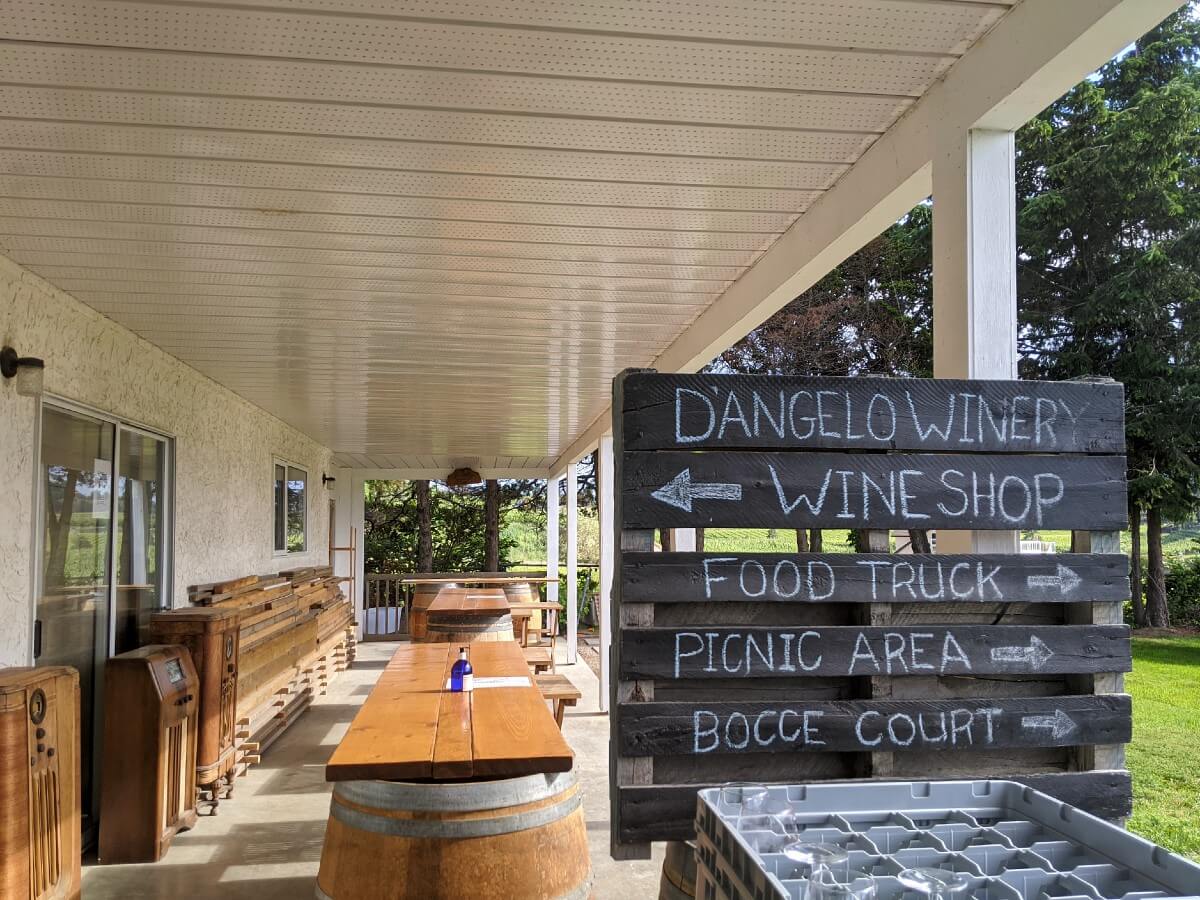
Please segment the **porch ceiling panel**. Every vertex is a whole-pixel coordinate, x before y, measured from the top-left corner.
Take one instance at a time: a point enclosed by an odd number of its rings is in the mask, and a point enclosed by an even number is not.
[[[603,412],[614,373],[656,360],[1011,7],[1008,0],[295,0],[0,0],[0,251],[337,451],[339,463],[360,468],[431,470],[452,462],[500,471],[545,468]]]

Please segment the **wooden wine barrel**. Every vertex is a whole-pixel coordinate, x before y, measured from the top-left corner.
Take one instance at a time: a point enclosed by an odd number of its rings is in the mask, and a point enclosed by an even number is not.
[[[514,582],[503,585],[505,596],[509,603],[534,603],[540,601],[540,595],[535,585],[529,582]],[[541,627],[542,615],[541,610],[534,610],[531,615],[529,621],[529,628],[531,633],[536,629]]]
[[[457,588],[458,584],[416,584],[414,588],[409,626],[410,638],[415,641],[424,640],[427,626],[427,610],[439,593],[444,588]]]
[[[696,896],[696,869],[695,846],[691,842],[673,841],[667,843],[660,883],[659,900],[693,900]]]
[[[381,781],[346,781],[335,784],[315,893],[318,900],[425,900],[429,898],[473,898],[477,900],[581,900],[590,896],[592,879],[580,792],[574,771],[487,781],[424,784]]]
[[[512,617],[509,613],[497,613],[486,615],[476,612],[467,613],[455,610],[447,611],[435,611],[428,612],[424,642],[436,642],[465,644],[478,641],[489,641],[514,640]]]

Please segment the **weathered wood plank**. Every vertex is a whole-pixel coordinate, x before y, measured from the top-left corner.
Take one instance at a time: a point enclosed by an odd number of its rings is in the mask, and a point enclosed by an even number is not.
[[[702,788],[719,786],[714,783],[694,785],[667,784],[619,789],[619,799],[624,841],[686,840],[693,839],[696,810],[696,794]],[[1130,773],[1121,771],[1060,772],[996,776],[1027,785],[1101,818],[1115,820],[1127,817],[1132,812],[1132,790]],[[844,783],[863,783],[860,779]]]
[[[703,703],[661,702],[622,704],[617,711],[617,739],[622,756],[680,754],[782,752],[984,749],[1126,743],[1131,735],[1131,708],[1129,695],[1042,697],[992,698],[982,701],[961,700],[800,702],[795,704],[742,702]]]
[[[629,628],[621,630],[621,679],[754,679],[832,676],[982,675],[999,674],[1070,674],[1131,671],[1131,656],[1128,626],[966,626],[912,625],[877,627],[848,626],[807,628],[799,627]]]
[[[772,601],[795,603],[938,602],[1071,602],[1090,600],[1121,602],[1129,598],[1129,560],[1124,554],[928,555],[854,554],[690,553],[626,553],[622,554],[621,595],[628,602],[753,602]]]
[[[684,527],[889,528],[936,528],[1002,530],[1041,528],[1118,529],[1127,524],[1124,456],[1025,456],[992,454],[964,455],[828,453],[755,453],[662,451],[625,453],[620,484],[624,528]]]
[[[721,375],[679,375],[641,372],[626,377],[622,410],[626,450],[799,448],[913,450],[960,453],[977,451],[1122,453],[1125,445],[1123,387],[1116,383],[902,379]]]
[[[649,844],[627,844],[619,841],[620,813],[613,785],[651,785],[654,780],[654,757],[621,756],[614,741],[610,741],[609,753],[610,805],[610,853],[616,860],[649,859],[652,853]],[[612,494],[614,499],[614,575],[621,570],[623,556],[627,552],[653,552],[655,531],[647,529],[627,529],[623,527],[622,498],[619,488],[623,477],[624,456],[619,450],[623,442],[622,423],[618,417],[614,422],[614,481]],[[613,614],[610,622],[601,624],[611,628],[610,661],[616,672],[620,671],[621,648],[619,636],[622,627],[653,626],[655,622],[654,604],[629,601],[622,596],[619,578],[613,577],[611,592]],[[654,681],[624,680],[610,672],[610,710],[624,702],[654,700]],[[620,409],[623,403],[623,384],[629,372],[614,380],[612,409]]]

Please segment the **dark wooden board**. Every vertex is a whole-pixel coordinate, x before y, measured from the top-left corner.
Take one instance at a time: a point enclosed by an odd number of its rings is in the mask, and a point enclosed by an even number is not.
[[[621,704],[617,711],[616,733],[620,751],[624,756],[699,755],[707,753],[938,750],[964,750],[1127,743],[1131,734],[1131,698],[1117,695],[902,701],[854,701],[777,703],[745,702],[653,702]]]
[[[698,790],[718,784],[686,785],[663,784],[620,788],[619,793],[623,840],[633,842],[693,839]],[[1126,771],[1102,771],[1088,772],[1059,772],[994,776],[1027,785],[1103,819],[1118,820],[1130,816],[1132,809],[1131,775]],[[849,780],[844,783],[862,783],[862,780]]]
[[[628,450],[792,448],[916,450],[964,453],[983,451],[1121,453],[1125,447],[1123,389],[1119,383],[897,379],[724,375],[679,375],[641,372],[627,375],[624,381],[624,448]]]
[[[1124,528],[1127,522],[1124,456],[1053,456],[844,453],[780,453],[663,451],[624,453],[621,484],[623,528],[685,527],[888,528],[1018,529],[1053,528],[1108,530]]]
[[[803,603],[822,602],[1041,602],[1124,601],[1130,597],[1128,558],[1122,554],[1011,554],[949,555],[712,553],[627,553],[622,554],[621,595],[623,602],[713,602],[770,601]]]
[[[1128,626],[1069,625],[1041,627],[963,625],[959,626],[915,625],[880,627],[837,626],[807,628],[801,625],[790,627],[629,628],[621,630],[621,679],[741,679],[752,692],[755,679],[833,676],[1035,674],[1040,675],[1131,671],[1131,656]]]

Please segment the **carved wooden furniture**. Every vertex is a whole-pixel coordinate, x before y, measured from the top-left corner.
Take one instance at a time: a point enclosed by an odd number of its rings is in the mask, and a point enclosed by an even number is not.
[[[238,624],[234,775],[241,774],[310,706],[314,695],[325,693],[330,675],[348,668],[355,655],[354,610],[342,592],[339,580],[328,566],[287,570],[276,576],[249,576],[189,588],[189,598],[195,606],[233,612]]]
[[[61,665],[36,668],[0,668],[0,897],[16,900],[63,900],[80,897],[80,817],[79,680],[76,670]]]
[[[154,862],[161,858],[176,833],[194,826],[196,819],[196,754],[198,683],[188,650],[179,645],[151,645],[110,658],[105,669],[105,722],[101,788],[99,859],[104,863]]]
[[[188,650],[199,681],[198,729],[196,751],[196,782],[202,797],[214,813],[219,799],[231,791],[233,769],[236,761],[235,743],[238,667],[239,619],[237,610],[218,607],[193,607],[158,613],[151,617],[149,628],[154,643],[183,645]]]

